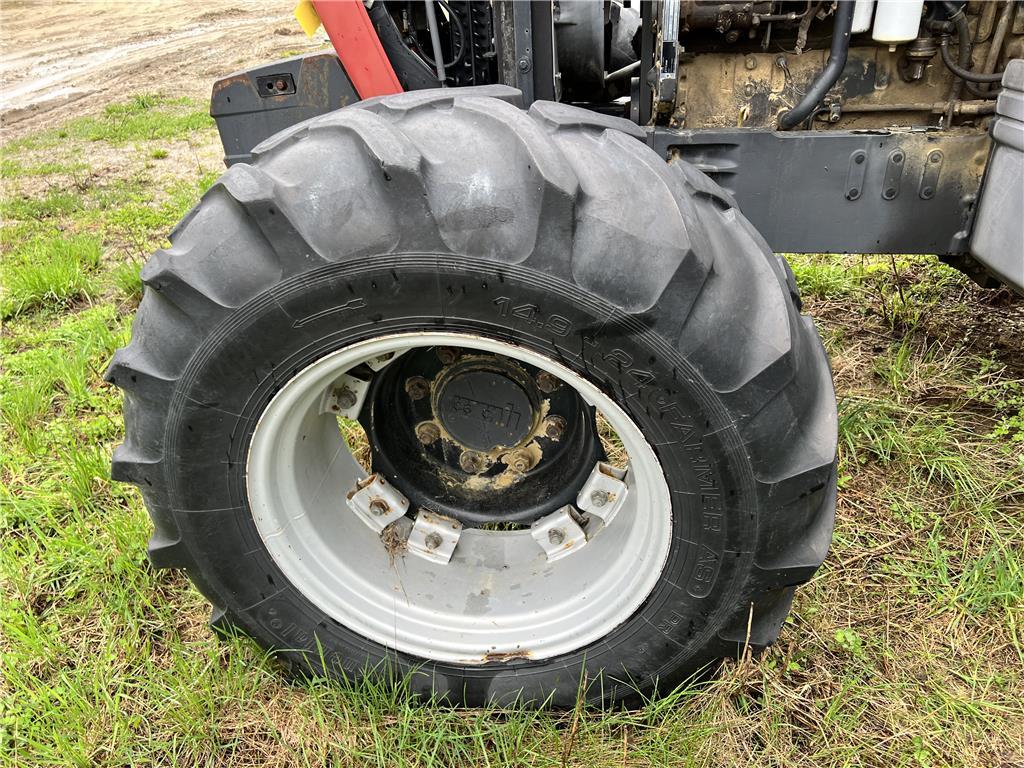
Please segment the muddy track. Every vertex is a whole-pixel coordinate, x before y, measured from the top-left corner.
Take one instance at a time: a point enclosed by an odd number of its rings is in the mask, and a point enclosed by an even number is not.
[[[0,28],[4,29],[0,71],[4,85],[0,93],[0,120],[6,140],[101,109],[106,104],[140,92],[158,92],[207,99],[214,80],[230,72],[281,56],[284,52],[317,49],[324,41],[307,39],[292,16],[293,3],[276,0],[261,3],[254,0],[171,0],[132,2],[5,0],[0,6]]]

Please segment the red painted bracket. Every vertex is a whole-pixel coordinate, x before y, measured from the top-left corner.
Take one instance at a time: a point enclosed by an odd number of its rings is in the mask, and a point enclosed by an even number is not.
[[[313,0],[313,5],[347,75],[361,99],[403,92],[402,87],[380,42],[366,9],[361,0]]]

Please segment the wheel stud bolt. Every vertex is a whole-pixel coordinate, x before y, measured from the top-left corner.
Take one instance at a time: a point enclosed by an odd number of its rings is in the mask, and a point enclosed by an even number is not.
[[[561,383],[557,377],[545,371],[543,371],[536,376],[537,385],[542,393],[548,394],[554,391],[559,387]]]
[[[533,466],[533,462],[529,454],[523,451],[515,451],[505,456],[504,460],[507,466],[517,473],[524,473],[530,470]]]
[[[385,515],[389,512],[390,508],[386,501],[378,498],[371,501],[369,505],[369,509],[372,514],[379,516]]]
[[[440,436],[440,431],[437,425],[431,422],[425,422],[420,424],[416,428],[416,434],[420,443],[424,445],[429,445],[435,442]]]
[[[485,463],[483,457],[478,453],[474,451],[465,451],[460,455],[459,460],[460,467],[466,472],[472,474],[477,474],[483,470]]]
[[[559,545],[563,543],[565,538],[564,530],[560,528],[553,528],[549,530],[548,535],[549,541],[554,545]]]
[[[357,396],[352,390],[347,387],[342,387],[335,390],[334,395],[339,407],[343,409],[348,409],[354,407],[357,401]]]
[[[590,501],[596,507],[604,507],[609,501],[609,495],[607,491],[600,490],[596,490],[591,493]]]
[[[437,347],[435,351],[440,362],[445,365],[449,365],[455,362],[459,356],[459,351],[451,347]]]
[[[406,380],[405,385],[405,391],[412,400],[419,400],[427,396],[430,391],[430,385],[423,377],[415,376]]]
[[[437,532],[432,532],[427,535],[424,540],[424,543],[427,549],[434,550],[441,546],[442,542],[441,536]]]
[[[566,427],[566,423],[564,419],[558,416],[552,416],[545,420],[545,435],[550,439],[555,440],[559,440],[563,435]]]

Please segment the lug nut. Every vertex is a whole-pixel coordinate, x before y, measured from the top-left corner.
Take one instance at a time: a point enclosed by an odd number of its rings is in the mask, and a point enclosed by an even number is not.
[[[459,455],[459,466],[466,472],[472,474],[479,474],[485,467],[485,461],[483,456],[477,452],[468,450]]]
[[[405,391],[412,400],[419,400],[427,396],[430,391],[430,385],[423,377],[415,376],[406,380],[405,385]]]
[[[547,438],[554,440],[559,440],[563,435],[565,431],[566,425],[565,419],[558,416],[553,416],[545,419],[544,432]]]
[[[537,385],[542,393],[548,394],[556,390],[561,384],[560,380],[553,375],[545,371],[543,371],[536,376]]]
[[[607,491],[600,490],[596,490],[591,493],[590,500],[595,507],[603,507],[610,501],[610,497]]]
[[[430,445],[440,438],[440,431],[437,425],[432,422],[423,422],[416,427],[416,434],[419,441],[424,445]]]
[[[564,530],[560,528],[553,528],[549,530],[548,535],[549,541],[554,545],[559,545],[563,543],[565,538]]]
[[[459,358],[460,354],[457,349],[450,347],[437,347],[435,350],[437,356],[441,363],[445,365],[449,365],[455,362]]]
[[[385,500],[377,498],[371,501],[369,505],[369,509],[371,513],[378,516],[382,516],[386,514],[390,511],[390,507]]]
[[[350,388],[346,387],[336,388],[334,394],[338,404],[341,409],[348,409],[354,407],[357,401],[357,396]]]
[[[427,549],[434,550],[440,547],[442,543],[442,538],[437,532],[432,532],[427,534],[424,540],[424,543]]]
[[[515,451],[505,456],[505,462],[508,467],[518,473],[525,473],[531,469],[533,465],[532,457],[524,451]]]

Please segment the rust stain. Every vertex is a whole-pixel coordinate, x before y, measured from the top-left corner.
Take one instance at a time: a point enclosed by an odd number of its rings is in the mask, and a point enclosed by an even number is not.
[[[484,655],[483,660],[485,663],[498,662],[508,662],[518,660],[527,660],[533,657],[528,650],[516,650],[507,652],[490,652]]]

